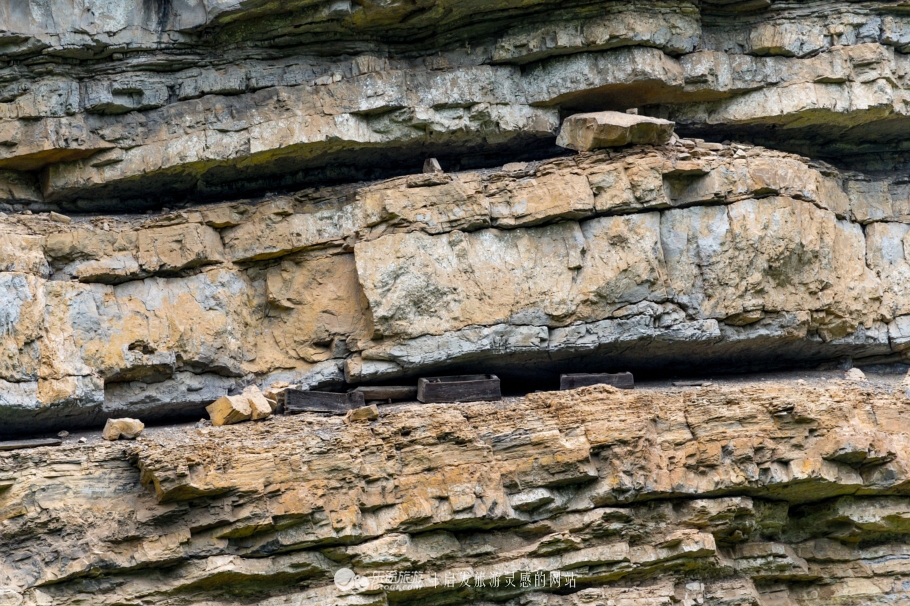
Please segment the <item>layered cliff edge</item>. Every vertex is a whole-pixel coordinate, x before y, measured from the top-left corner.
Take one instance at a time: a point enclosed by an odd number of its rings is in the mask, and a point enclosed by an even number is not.
[[[126,0],[3,3],[0,14],[0,202],[39,210],[124,211],[227,198],[332,181],[366,180],[418,171],[425,157],[436,156],[451,170],[493,166],[557,154],[552,138],[562,116],[577,110],[636,109],[675,120],[684,135],[716,140],[737,139],[838,162],[851,169],[888,172],[906,167],[909,20],[901,4],[882,2],[647,2],[627,3],[537,0],[295,1],[150,0],[139,7]]]
[[[555,606],[610,604],[778,606],[904,604],[908,601],[910,496],[907,386],[883,379],[856,384],[818,371],[804,375],[685,388],[652,385],[629,392],[601,385],[567,392],[543,392],[493,403],[441,405],[402,404],[384,408],[378,419],[346,423],[340,418],[293,416],[234,426],[154,428],[133,443],[68,438],[62,447],[0,454],[0,598],[7,604],[313,605],[492,604]]]
[[[457,370],[499,372],[506,381],[551,385],[560,371],[599,369],[649,373],[760,370],[793,365],[903,363],[910,338],[907,240],[910,194],[904,159],[908,18],[898,5],[873,3],[503,2],[156,2],[135,9],[120,0],[75,5],[60,3],[0,4],[0,206],[7,214],[0,222],[0,435],[99,424],[107,416],[125,413],[155,421],[199,415],[205,404],[235,388],[280,381],[327,389]],[[676,120],[678,137],[664,145],[575,154],[554,145],[562,118],[583,109],[631,109]],[[420,174],[426,158],[438,157],[445,174]]]

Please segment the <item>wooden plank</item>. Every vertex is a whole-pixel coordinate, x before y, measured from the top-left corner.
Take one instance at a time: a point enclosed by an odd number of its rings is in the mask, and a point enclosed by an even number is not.
[[[0,442],[0,451],[7,451],[31,448],[54,446],[58,446],[62,444],[62,440],[54,438],[52,439],[35,439],[12,441],[8,441]]]
[[[609,373],[592,373],[562,374],[560,380],[560,390],[569,390],[593,385],[604,384],[623,389],[634,389],[634,379],[632,374],[628,372],[611,374]]]
[[[401,400],[414,400],[417,396],[417,385],[412,386],[360,386],[352,391],[363,393],[364,399],[370,401]]]
[[[285,393],[285,414],[296,414],[306,412],[316,412],[336,414],[344,414],[353,409],[364,406],[364,398],[362,393],[357,392],[341,393],[310,391],[287,389]]]
[[[420,402],[429,403],[454,402],[492,401],[501,399],[500,379],[494,375],[462,375],[460,376],[424,378],[419,379],[417,397]]]

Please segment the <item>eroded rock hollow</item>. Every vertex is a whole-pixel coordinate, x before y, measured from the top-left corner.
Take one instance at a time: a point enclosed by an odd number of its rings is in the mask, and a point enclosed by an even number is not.
[[[821,1],[291,0],[0,0],[0,440],[74,433],[62,445],[0,452],[0,605],[111,604],[229,605],[694,604],[773,606],[910,603],[910,482],[907,478],[910,388],[882,373],[910,369],[910,15],[900,3]],[[486,404],[386,404],[345,420],[308,414],[220,427],[191,426],[215,400],[284,385],[329,392],[456,373],[494,373],[514,398]],[[618,371],[654,380],[629,393],[602,387],[554,393],[561,373]],[[95,434],[114,417],[150,426],[135,442],[100,442]],[[669,378],[731,377],[711,386],[672,387]],[[867,370],[869,383],[840,381],[852,365]],[[806,371],[764,382],[762,372]],[[227,398],[223,416],[240,415]]]

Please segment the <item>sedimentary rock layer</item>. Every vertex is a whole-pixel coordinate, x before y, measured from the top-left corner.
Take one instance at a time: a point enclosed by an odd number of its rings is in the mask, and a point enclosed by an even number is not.
[[[346,423],[339,418],[279,417],[248,425],[146,431],[135,443],[69,442],[62,447],[0,454],[0,594],[9,604],[314,604],[520,603],[577,605],[595,603],[754,605],[893,604],[906,600],[910,446],[904,424],[910,402],[903,393],[825,381],[808,385],[769,383],[722,387],[623,391],[603,386],[490,403],[451,405],[404,405],[385,408],[379,419]],[[365,579],[339,588],[332,579],[342,567]]]
[[[730,371],[852,358],[869,362],[903,360],[910,340],[910,309],[906,301],[910,205],[907,186],[756,147],[675,140],[669,144],[512,165],[493,171],[416,175],[370,184],[319,189],[257,201],[206,206],[152,217],[100,217],[63,223],[34,214],[5,219],[0,279],[4,355],[0,363],[3,432],[97,422],[113,414],[161,418],[177,414],[194,415],[233,387],[289,379],[316,388],[456,369],[500,372],[504,378],[554,378],[559,371],[619,368],[636,370],[720,368]]]
[[[561,112],[633,108],[676,120],[682,130],[717,141],[733,137],[880,171],[905,166],[908,124],[906,104],[910,21],[899,6],[877,2],[772,4],[768,1],[694,4],[685,0],[641,3],[524,1],[318,2],[155,2],[135,11],[124,0],[104,0],[82,10],[67,1],[0,7],[0,203],[16,208],[90,210],[142,209],[293,187],[314,182],[364,179],[413,172],[428,154],[438,156],[449,170],[498,165],[504,155],[516,161],[551,154]]]

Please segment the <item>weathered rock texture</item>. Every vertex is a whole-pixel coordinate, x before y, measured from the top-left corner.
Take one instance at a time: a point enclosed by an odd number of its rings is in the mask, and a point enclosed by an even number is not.
[[[668,143],[672,136],[674,124],[669,121],[633,114],[608,111],[578,114],[571,115],[563,121],[556,142],[559,146],[578,151],[591,151],[597,149],[626,146],[630,144],[641,145],[662,145]]]
[[[30,0],[0,4],[0,194],[6,202],[39,208],[104,209],[138,208],[316,181],[416,171],[426,155],[437,155],[454,168],[494,164],[502,154],[531,156],[550,153],[561,111],[645,108],[647,112],[669,117],[693,133],[735,137],[877,168],[903,165],[910,122],[906,105],[910,19],[899,5],[875,2],[789,4],[764,0],[737,2],[565,2],[553,0],[440,0],[404,1],[297,0],[293,2],[190,0],[158,0],[140,5],[127,0],[41,2]]]
[[[378,419],[346,422],[339,418],[274,417],[260,424],[163,431],[140,437],[137,443],[79,443],[0,455],[0,581],[7,604],[188,604],[345,605],[506,603],[547,605],[622,604],[804,605],[905,603],[910,579],[907,540],[910,525],[910,441],[905,420],[910,410],[907,395],[834,382],[826,386],[765,383],[736,387],[627,391],[602,386],[471,405],[404,405],[386,409]],[[332,579],[340,568],[349,568],[370,582],[339,590]],[[551,573],[575,579],[554,589]]]
[[[200,414],[205,406],[234,389],[281,380],[322,388],[460,369],[494,371],[513,378],[553,378],[558,371],[615,368],[625,370],[745,370],[852,358],[866,363],[904,360],[910,345],[908,216],[900,186],[772,150],[744,145],[719,146],[678,139],[661,147],[635,147],[474,172],[417,175],[369,184],[326,188],[260,200],[205,206],[153,217],[80,217],[66,224],[33,214],[6,218],[1,277],[4,356],[0,367],[3,431],[93,423],[118,413],[148,419]]]

